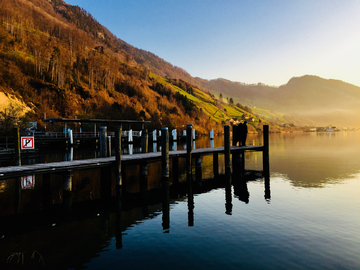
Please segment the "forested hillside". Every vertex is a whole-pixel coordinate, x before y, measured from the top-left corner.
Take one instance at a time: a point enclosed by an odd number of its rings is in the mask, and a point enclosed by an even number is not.
[[[117,38],[95,20],[90,14],[78,7],[69,5],[60,0],[0,0],[0,90],[9,96],[16,97],[30,109],[25,118],[13,117],[13,123],[20,124],[27,121],[37,121],[41,128],[43,118],[89,118],[151,120],[150,129],[164,126],[180,129],[191,122],[200,133],[208,133],[211,128],[221,131],[223,124],[230,123],[229,119],[252,118],[253,130],[260,129],[264,121],[244,110],[242,105],[231,102],[221,102],[214,95],[200,89],[193,84],[194,79],[182,69],[174,67],[151,53],[136,49]],[[2,130],[11,127],[9,124],[5,125],[6,113],[3,105],[1,114]],[[10,105],[7,109],[7,121],[11,113],[18,108]]]

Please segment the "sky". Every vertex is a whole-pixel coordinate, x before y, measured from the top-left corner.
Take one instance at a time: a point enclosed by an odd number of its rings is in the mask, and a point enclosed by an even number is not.
[[[175,66],[182,68],[192,76],[210,80],[220,78],[251,84],[260,82],[268,85],[279,86],[287,83],[291,78],[306,75],[315,75],[327,79],[336,79],[360,86],[360,1],[356,0],[100,0],[64,0],[68,4],[77,5],[89,12],[98,22],[106,27],[119,38],[133,46],[153,53]]]

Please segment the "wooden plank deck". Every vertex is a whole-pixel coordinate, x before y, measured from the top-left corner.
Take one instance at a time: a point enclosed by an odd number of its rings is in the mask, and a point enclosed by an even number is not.
[[[76,170],[91,169],[109,166],[112,166],[115,162],[115,157],[107,157],[105,158],[100,158],[80,160],[36,164],[32,165],[16,166],[4,167],[0,168],[0,180],[36,174],[49,173],[59,173],[71,170]],[[152,152],[150,153],[142,153],[130,155],[121,155],[121,164],[131,164],[143,162],[152,162],[161,160],[161,152]],[[220,154],[224,152],[224,147],[216,147],[214,148],[207,148],[195,149],[191,151],[192,156],[198,156],[211,155],[215,153]],[[263,151],[264,147],[262,146],[233,146],[230,148],[231,152],[242,151]],[[179,150],[177,151],[169,151],[169,157],[172,158],[177,157],[186,158],[186,150]]]

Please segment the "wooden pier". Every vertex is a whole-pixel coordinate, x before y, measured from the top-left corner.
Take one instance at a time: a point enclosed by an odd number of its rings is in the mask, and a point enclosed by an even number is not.
[[[240,166],[244,171],[244,160],[243,155],[245,151],[259,151],[263,152],[263,164],[264,172],[269,170],[268,131],[268,126],[264,125],[264,145],[230,146],[230,126],[224,126],[224,147],[218,147],[198,149],[192,149],[192,125],[187,126],[187,150],[169,151],[169,136],[167,128],[163,128],[161,140],[162,152],[156,152],[146,153],[145,149],[142,153],[130,155],[121,155],[121,127],[116,127],[115,146],[115,156],[109,157],[106,156],[107,151],[103,148],[101,158],[37,164],[31,165],[2,167],[0,170],[0,180],[16,178],[29,175],[41,174],[48,175],[62,173],[66,179],[69,172],[76,170],[82,170],[109,167],[116,167],[116,186],[121,187],[123,183],[121,169],[124,165],[131,164],[140,164],[140,173],[147,183],[147,164],[152,162],[161,161],[163,182],[169,181],[169,163],[172,158],[174,174],[177,178],[178,162],[179,158],[186,158],[186,174],[191,177],[193,159],[195,162],[196,176],[201,178],[201,156],[213,155],[213,165],[215,177],[219,174],[218,166],[219,154],[224,155],[226,173],[231,173],[231,164],[230,155],[232,154],[232,160],[234,172],[238,172]],[[142,139],[143,149],[147,148],[148,139],[147,136],[147,131],[145,131]],[[106,131],[102,135],[106,139]],[[106,143],[103,143],[104,147],[106,147]]]

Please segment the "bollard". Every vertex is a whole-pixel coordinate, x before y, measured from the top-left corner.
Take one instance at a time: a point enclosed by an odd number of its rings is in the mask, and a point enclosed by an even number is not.
[[[165,127],[161,129],[161,141],[162,161],[162,177],[163,181],[168,181],[169,179],[169,136],[168,129],[169,128]]]
[[[69,129],[69,137],[70,145],[72,146],[74,144],[73,137],[73,133],[72,129]]]
[[[14,140],[15,158],[15,165],[17,166],[21,166],[21,150],[20,139],[19,128],[20,127],[16,126],[14,128]]]
[[[174,142],[177,141],[177,131],[178,130],[174,129],[172,131],[172,138]]]
[[[100,157],[106,157],[107,153],[106,136],[107,138],[107,127],[105,126],[101,126],[100,129]]]
[[[142,130],[141,139],[141,143],[142,153],[147,153],[148,151],[148,130],[146,129],[144,130]]]

